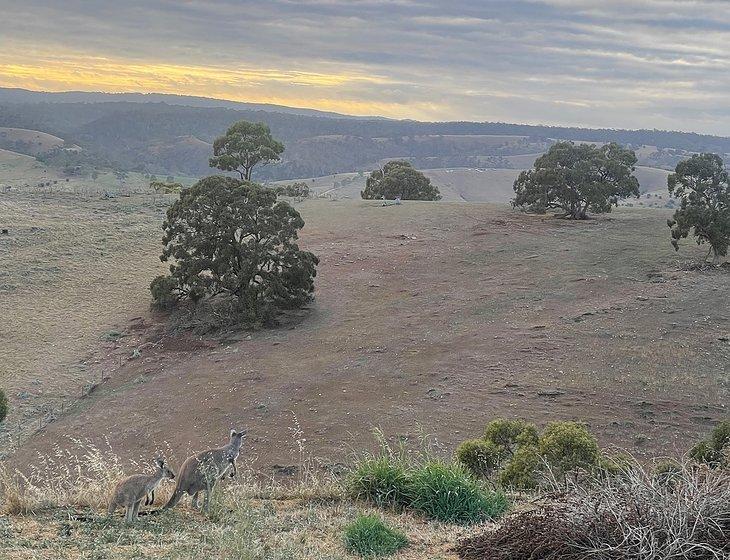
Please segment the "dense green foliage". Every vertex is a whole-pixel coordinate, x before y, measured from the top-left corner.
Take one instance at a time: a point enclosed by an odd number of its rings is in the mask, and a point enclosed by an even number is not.
[[[401,160],[395,160],[387,163],[380,169],[373,171],[367,179],[365,188],[361,193],[362,199],[380,199],[393,200],[397,198],[404,200],[439,200],[441,196],[437,187],[431,184],[430,179],[414,168],[409,162]]]
[[[356,520],[345,528],[344,539],[345,548],[350,552],[365,557],[371,557],[386,556],[394,553],[408,545],[408,540],[402,532],[387,526],[378,515],[360,515]]]
[[[730,245],[730,180],[722,159],[714,154],[705,153],[699,154],[677,164],[675,172],[668,177],[668,188],[670,195],[680,199],[680,206],[668,224],[671,229],[672,243],[675,249],[679,249],[678,241],[693,232],[698,244],[709,243],[713,256],[713,262],[718,263],[720,256],[726,256]]]
[[[9,406],[7,398],[3,390],[0,388],[0,422],[2,422],[8,414]]]
[[[407,505],[410,501],[410,467],[401,459],[385,455],[376,457],[369,457],[361,460],[350,474],[347,481],[348,493],[354,498],[368,501],[381,507],[393,507]]]
[[[479,477],[488,478],[499,466],[502,460],[503,454],[499,447],[491,441],[480,439],[473,439],[465,441],[458,446],[455,454],[457,460],[473,474]]]
[[[590,433],[585,425],[577,422],[567,421],[563,422],[553,422],[547,425],[540,437],[538,446],[541,456],[556,474],[563,476],[576,472],[580,469],[590,470],[598,465],[600,458],[600,451],[595,437]]]
[[[690,452],[690,457],[696,461],[707,464],[711,467],[715,468],[719,467],[730,468],[730,420],[724,420],[717,425],[712,431],[709,437],[695,445]]]
[[[507,499],[501,492],[490,490],[460,463],[446,462],[426,457],[414,463],[407,463],[404,458],[390,454],[374,457],[368,456],[357,463],[347,480],[348,495],[356,499],[361,499],[382,507],[393,507],[413,509],[431,518],[452,523],[466,524],[500,516],[508,507]]]
[[[508,501],[501,492],[488,490],[463,467],[458,464],[432,460],[425,463],[413,472],[411,480],[411,498],[410,507],[433,519],[445,522],[461,524],[475,523],[502,515],[508,507]]]
[[[219,295],[232,297],[245,318],[252,321],[266,319],[277,309],[300,307],[311,299],[318,260],[313,254],[299,249],[296,240],[304,222],[298,212],[285,202],[278,201],[275,193],[256,184],[222,176],[212,176],[201,180],[190,188],[182,191],[180,198],[168,210],[164,225],[162,262],[170,262],[170,280],[155,279],[150,287],[154,298],[161,303],[169,303],[172,298],[187,298],[193,301]]]
[[[279,161],[281,154],[284,150],[284,145],[273,138],[268,125],[261,123],[253,123],[246,121],[239,121],[229,127],[225,134],[214,141],[213,146],[214,155],[209,162],[211,167],[216,167],[224,171],[234,171],[239,173],[242,180],[250,181],[253,168],[257,165],[265,165],[269,163]]]
[[[277,195],[298,198],[308,198],[310,193],[309,187],[306,182],[295,182],[290,184],[277,186],[273,188]]]
[[[535,425],[523,420],[498,418],[489,422],[485,429],[483,438],[478,440],[468,440],[462,443],[457,450],[457,459],[477,478],[496,478],[503,487],[525,490],[536,488],[543,470],[548,468],[555,477],[562,478],[572,473],[575,477],[579,471],[609,474],[621,471],[621,458],[601,455],[596,439],[583,424],[572,422],[552,422],[540,434]]]
[[[526,445],[517,449],[513,456],[500,473],[499,478],[500,484],[505,487],[521,490],[528,490],[536,488],[538,484],[536,475],[538,471],[542,466],[540,454],[536,446],[530,445]]]
[[[573,219],[586,219],[588,211],[599,213],[610,212],[622,197],[639,196],[639,182],[633,174],[637,160],[635,153],[614,143],[607,144],[600,147],[588,144],[575,144],[571,142],[559,142],[552,145],[549,150],[535,161],[534,169],[521,172],[513,186],[516,195],[513,201],[513,206],[526,208],[532,211],[543,213],[550,209],[560,209],[565,217]]]

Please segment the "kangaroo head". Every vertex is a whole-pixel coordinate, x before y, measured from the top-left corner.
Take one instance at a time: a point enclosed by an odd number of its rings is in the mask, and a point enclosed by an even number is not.
[[[163,478],[174,479],[175,475],[172,469],[169,468],[164,459],[160,458],[156,458],[156,463],[159,469],[162,473]]]
[[[240,449],[243,440],[247,433],[247,430],[238,431],[231,429],[230,436],[229,445],[236,449],[236,450]]]

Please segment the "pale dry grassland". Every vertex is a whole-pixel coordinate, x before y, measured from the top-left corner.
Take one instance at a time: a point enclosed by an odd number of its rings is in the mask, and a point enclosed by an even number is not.
[[[136,522],[126,525],[119,512],[112,518],[107,517],[105,508],[114,484],[123,476],[122,461],[109,449],[101,449],[77,440],[76,452],[54,452],[44,457],[28,477],[19,477],[0,466],[0,557],[10,560],[43,559],[205,559],[328,560],[352,558],[343,547],[343,528],[361,513],[377,513],[408,536],[409,546],[391,558],[396,560],[457,558],[450,549],[462,537],[483,531],[486,525],[465,528],[429,521],[408,513],[376,510],[347,498],[341,483],[336,477],[320,474],[311,468],[303,468],[301,474],[285,483],[274,481],[263,482],[242,469],[234,483],[224,483],[218,488],[209,513],[205,514],[191,508],[188,500],[173,510],[159,511],[173,490],[171,482],[161,486],[153,506],[144,509]],[[126,472],[148,472],[152,469],[141,461],[128,467]]]

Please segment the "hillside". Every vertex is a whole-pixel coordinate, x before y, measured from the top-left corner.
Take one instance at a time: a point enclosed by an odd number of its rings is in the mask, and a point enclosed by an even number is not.
[[[359,119],[289,108],[242,104],[193,98],[130,94],[119,95],[70,93],[64,94],[17,94],[0,90],[0,126],[42,131],[84,148],[83,165],[97,161],[99,165],[147,173],[198,176],[208,173],[209,144],[234,122],[242,119],[267,123],[275,136],[284,142],[286,149],[281,164],[257,169],[257,180],[282,180],[370,170],[386,159],[407,158],[421,169],[466,168],[518,169],[530,167],[535,158],[557,139],[597,142],[617,141],[638,150],[641,165],[654,168],[673,169],[679,160],[694,152],[709,151],[721,154],[730,153],[730,139],[697,134],[649,130],[637,131],[538,126],[498,123],[443,122],[437,123],[380,119]]]
[[[161,317],[148,312],[147,281],[157,273],[161,212],[146,197],[107,202],[69,199],[62,212],[39,198],[13,239],[30,252],[42,249],[45,238],[54,239],[65,264],[50,261],[29,273],[21,261],[5,260],[16,308],[8,348],[29,348],[26,374],[6,372],[2,380],[18,406],[9,422],[40,430],[14,456],[18,465],[50,445],[69,446],[68,434],[81,434],[104,446],[106,439],[126,459],[165,448],[177,460],[232,425],[248,427],[252,436],[245,460],[257,471],[269,475],[276,465],[292,465],[298,450],[291,431],[296,426],[306,439],[306,451],[326,465],[344,461],[352,448],[370,441],[370,428],[380,425],[389,436],[410,440],[424,429],[449,448],[494,416],[523,416],[540,423],[561,418],[586,419],[604,444],[614,444],[642,453],[682,449],[727,412],[728,393],[722,374],[730,349],[721,339],[727,329],[724,274],[682,271],[668,242],[665,210],[619,209],[609,217],[578,224],[526,215],[497,206],[456,203],[412,203],[384,208],[377,203],[315,200],[297,206],[307,223],[300,244],[321,257],[315,302],[307,313],[277,329],[210,339],[167,333]],[[28,336],[43,307],[40,293],[71,313],[60,314],[30,346]],[[30,199],[18,193],[4,212],[26,214]],[[678,258],[699,258],[701,251],[687,243]],[[87,220],[95,215],[105,223],[121,220],[113,231]],[[65,280],[70,271],[85,286],[83,292]]]
[[[0,148],[33,156],[64,146],[64,140],[55,136],[40,131],[5,127],[0,127]]]

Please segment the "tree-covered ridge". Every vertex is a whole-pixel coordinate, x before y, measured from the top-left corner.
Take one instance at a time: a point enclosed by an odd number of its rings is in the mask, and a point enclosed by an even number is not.
[[[243,110],[220,107],[192,107],[159,103],[105,102],[101,103],[0,103],[0,126],[20,127],[48,132],[80,146],[95,156],[127,169],[159,174],[206,175],[214,140],[233,123],[242,120],[267,124],[273,136],[288,146],[280,164],[256,169],[253,179],[284,179],[372,169],[383,160],[407,157],[416,168],[429,168],[491,165],[504,156],[543,152],[556,140],[587,140],[599,143],[612,142],[634,147],[644,145],[656,146],[660,150],[682,150],[692,152],[730,153],[730,138],[687,133],[650,130],[633,131],[521,125],[501,123],[450,122],[434,123],[377,119],[350,119],[255,110]],[[663,167],[673,168],[678,158],[669,152],[656,159]],[[488,135],[508,136],[500,142],[483,142]]]

